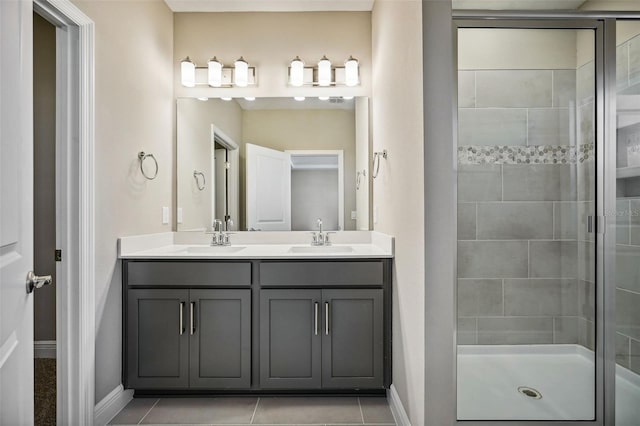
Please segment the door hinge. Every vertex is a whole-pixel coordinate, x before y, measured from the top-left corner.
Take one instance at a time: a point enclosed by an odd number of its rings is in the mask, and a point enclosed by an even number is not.
[[[61,262],[62,260],[62,250],[60,249],[56,249],[55,252],[55,261],[57,262]]]

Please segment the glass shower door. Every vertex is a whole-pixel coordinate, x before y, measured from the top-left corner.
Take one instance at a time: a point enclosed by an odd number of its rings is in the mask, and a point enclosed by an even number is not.
[[[595,349],[596,254],[593,221],[596,200],[595,123],[596,98],[595,29],[526,29],[522,28],[458,28],[458,134],[457,157],[458,176],[457,333],[457,415],[459,420],[593,420],[595,416],[596,362]]]
[[[637,426],[640,422],[640,21],[617,21],[616,58],[617,102],[616,185],[616,229],[615,288],[616,334],[615,338],[616,358],[616,426]]]

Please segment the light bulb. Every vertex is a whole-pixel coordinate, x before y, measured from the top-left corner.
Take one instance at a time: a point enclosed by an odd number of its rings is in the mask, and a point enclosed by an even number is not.
[[[350,56],[348,60],[345,63],[345,82],[346,86],[355,86],[359,84],[359,74],[358,69],[359,67],[358,60]]]
[[[195,63],[192,62],[188,56],[181,63],[181,82],[183,86],[188,87],[195,87]]]
[[[241,55],[241,57],[235,61],[234,66],[234,84],[239,87],[246,87],[248,84],[248,64]]]
[[[290,78],[289,82],[291,86],[299,87],[304,84],[304,64],[302,60],[297,56],[294,60],[291,61],[290,66]]]
[[[215,56],[209,60],[208,65],[208,84],[213,87],[222,87],[222,71],[223,65]]]
[[[318,86],[329,86],[331,83],[331,62],[326,56],[322,56],[324,57],[318,62]]]

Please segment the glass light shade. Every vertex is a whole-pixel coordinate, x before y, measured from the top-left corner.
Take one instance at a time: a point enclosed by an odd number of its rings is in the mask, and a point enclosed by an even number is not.
[[[330,99],[330,97],[328,96],[319,96],[318,99],[322,101],[325,101]]]
[[[195,63],[192,62],[188,56],[181,63],[181,82],[183,86],[188,87],[195,87]]]
[[[252,97],[244,97],[245,100],[250,101],[255,101],[256,98],[251,96]]]
[[[235,61],[234,66],[234,84],[239,87],[244,87],[248,86],[248,63],[241,57]]]
[[[318,63],[318,86],[329,86],[331,83],[331,63],[329,59],[324,56]]]
[[[291,61],[290,66],[290,78],[289,82],[291,86],[299,87],[304,84],[304,64],[302,60],[297,56],[294,60]]]
[[[304,101],[305,99],[305,97],[303,96],[298,96],[294,97],[294,100],[299,101]]]
[[[343,96],[343,99],[346,100],[350,100],[354,99],[354,96]]]
[[[223,65],[214,55],[214,58],[210,59],[208,63],[208,84],[213,87],[222,87],[222,71]]]
[[[230,97],[221,97],[220,99],[224,100],[225,101],[230,101],[233,99]]]
[[[359,74],[358,69],[359,67],[358,60],[352,57],[350,57],[345,63],[345,82],[346,86],[357,86],[359,83]]]

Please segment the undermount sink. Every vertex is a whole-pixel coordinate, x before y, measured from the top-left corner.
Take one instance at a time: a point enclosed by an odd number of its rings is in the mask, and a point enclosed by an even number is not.
[[[289,249],[289,253],[348,253],[353,252],[353,248],[349,246],[294,246]]]
[[[184,252],[194,254],[206,254],[229,253],[235,253],[244,249],[244,246],[197,246],[193,247],[189,247],[184,250]]]

